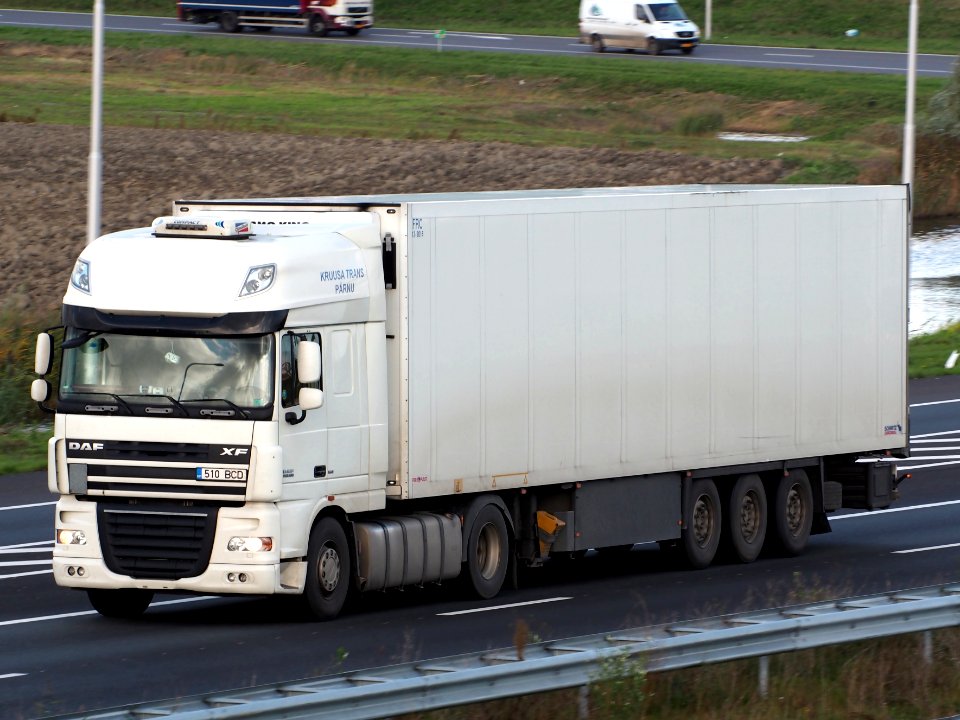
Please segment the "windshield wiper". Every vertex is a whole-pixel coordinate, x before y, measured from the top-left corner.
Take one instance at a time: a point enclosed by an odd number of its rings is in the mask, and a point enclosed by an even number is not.
[[[251,414],[246,410],[237,405],[233,402],[225,398],[202,398],[198,399],[187,399],[182,401],[182,403],[222,402],[245,419],[251,418]]]
[[[62,344],[62,349],[73,349],[82,346],[90,340],[103,334],[103,331],[84,331],[82,334],[64,341]]]

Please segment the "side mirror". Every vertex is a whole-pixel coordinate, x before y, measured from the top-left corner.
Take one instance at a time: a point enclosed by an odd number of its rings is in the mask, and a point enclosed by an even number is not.
[[[48,374],[51,370],[52,352],[52,344],[53,342],[51,334],[44,332],[37,335],[35,359],[35,373],[41,376]]]
[[[50,395],[50,386],[49,382],[39,377],[32,382],[30,391],[31,399],[40,404],[46,402]]]
[[[302,411],[317,409],[322,406],[324,398],[324,394],[322,390],[315,388],[304,387],[299,390],[298,397],[298,404]]]
[[[297,352],[297,370],[298,380],[300,384],[308,384],[318,382],[321,377],[321,351],[319,343],[303,340],[298,343]]]

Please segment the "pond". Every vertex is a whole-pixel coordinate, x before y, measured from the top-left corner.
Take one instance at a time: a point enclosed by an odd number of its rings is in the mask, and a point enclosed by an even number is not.
[[[909,334],[913,336],[933,332],[951,323],[960,322],[960,218],[940,219],[933,221],[919,221],[914,224],[914,232],[910,242],[910,280],[909,293],[910,311]]]

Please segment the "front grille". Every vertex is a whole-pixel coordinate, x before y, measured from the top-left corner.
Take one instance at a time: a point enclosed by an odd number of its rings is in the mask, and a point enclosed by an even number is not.
[[[680,38],[692,38],[695,34],[691,31],[678,31],[676,35]]]
[[[369,14],[369,6],[347,6],[347,12],[351,14]]]
[[[202,481],[196,479],[197,472],[195,467],[136,466],[116,465],[87,465],[87,476],[86,493],[90,495],[136,497],[178,497],[202,499],[244,501],[247,483],[241,481]]]
[[[216,527],[217,507],[188,507],[156,504],[142,507],[101,504],[98,508],[99,535],[105,563],[112,572],[134,578],[175,580],[200,575],[208,565]]]

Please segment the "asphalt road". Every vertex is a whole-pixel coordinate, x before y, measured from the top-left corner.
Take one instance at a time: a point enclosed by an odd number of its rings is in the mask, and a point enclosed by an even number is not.
[[[362,46],[405,47],[447,51],[453,50],[555,55],[584,55],[592,52],[589,46],[578,43],[575,37],[552,37],[498,34],[467,33],[447,31],[442,41],[438,41],[433,31],[392,28],[373,28],[352,39],[336,33],[326,38],[315,38],[298,29],[276,29],[270,33],[245,32],[231,35],[221,32],[215,24],[200,25],[179,22],[174,18],[106,15],[105,31],[121,30],[147,33],[207,35],[238,40],[245,39],[268,42],[342,43]],[[609,52],[604,56],[612,61],[708,63],[770,68],[867,73],[906,74],[907,62],[905,53],[739,46],[706,43],[689,56],[671,53],[652,58],[643,53]],[[87,30],[92,28],[92,14],[0,9],[0,26],[40,27]],[[946,77],[952,73],[955,56],[920,54],[917,59],[917,74],[921,77]],[[571,32],[576,33],[576,18],[571,19]]]
[[[654,546],[639,546],[623,561],[596,555],[541,570],[517,590],[506,590],[492,602],[467,601],[452,587],[387,592],[365,596],[355,610],[330,623],[310,623],[291,599],[254,599],[162,597],[137,621],[108,620],[93,613],[83,594],[55,587],[50,572],[53,497],[46,492],[45,473],[0,477],[0,689],[0,718],[35,718],[305,678],[337,672],[512,645],[518,620],[526,623],[536,639],[556,639],[649,624],[794,603],[821,597],[839,597],[960,581],[960,491],[956,486],[956,465],[960,464],[960,382],[953,378],[911,384],[913,459],[902,464],[914,475],[901,485],[902,499],[888,511],[843,514],[833,519],[833,533],[812,538],[808,552],[798,558],[762,557],[751,565],[720,564],[703,571],[674,570]]]

